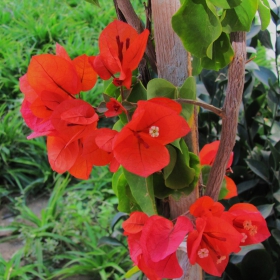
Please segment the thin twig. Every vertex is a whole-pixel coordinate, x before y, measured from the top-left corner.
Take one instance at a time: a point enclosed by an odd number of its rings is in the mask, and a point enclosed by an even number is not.
[[[177,101],[179,103],[191,104],[199,106],[210,111],[214,113],[220,117],[223,118],[224,115],[223,110],[216,107],[212,105],[208,104],[204,102],[199,101],[190,99],[185,99],[179,98],[174,101]]]

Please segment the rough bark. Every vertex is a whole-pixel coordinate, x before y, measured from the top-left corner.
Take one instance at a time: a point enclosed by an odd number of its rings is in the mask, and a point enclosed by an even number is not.
[[[241,104],[244,85],[244,76],[246,57],[246,36],[245,32],[235,32],[231,34],[232,45],[235,53],[234,58],[229,67],[228,76],[228,83],[226,92],[226,96],[223,108],[222,127],[220,143],[216,158],[210,172],[205,194],[211,197],[215,200],[217,200],[225,173],[228,161],[236,140],[236,133],[238,122],[239,109]]]
[[[172,29],[171,22],[171,18],[175,12],[180,8],[180,0],[152,0],[152,12],[154,27],[154,33],[156,50],[156,54],[158,73],[158,77],[168,80],[176,86],[181,86],[187,77],[188,75],[188,59],[187,54],[179,38]],[[170,217],[173,219],[187,211],[192,203],[199,197],[198,188],[190,195],[182,197],[178,202],[171,198],[169,199],[170,209]],[[184,272],[182,277],[177,279],[192,280],[199,280],[203,279],[203,274],[201,269],[198,265],[192,266],[189,263],[186,252],[180,251],[177,252],[178,260],[182,267]],[[194,117],[195,119],[192,131],[189,135],[187,141],[190,148],[193,152],[198,153],[198,144],[197,123],[196,121],[197,115],[195,112]]]

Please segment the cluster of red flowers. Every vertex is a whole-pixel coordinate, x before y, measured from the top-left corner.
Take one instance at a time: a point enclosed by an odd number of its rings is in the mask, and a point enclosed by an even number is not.
[[[110,171],[116,171],[120,164],[133,173],[145,177],[165,167],[169,162],[169,154],[165,145],[187,134],[190,130],[186,121],[180,116],[181,106],[172,100],[165,98],[156,98],[146,101],[139,101],[131,121],[119,132],[109,129],[97,128],[99,117],[92,106],[79,98],[79,93],[90,89],[95,85],[97,78],[96,72],[104,79],[109,79],[112,75],[115,84],[130,88],[132,72],[138,65],[143,55],[149,33],[147,29],[139,35],[130,25],[115,20],[105,28],[99,39],[100,53],[97,57],[84,55],[71,60],[63,47],[58,44],[56,46],[56,55],[45,54],[32,57],[27,73],[20,80],[20,87],[25,96],[21,110],[22,115],[27,125],[34,131],[28,138],[47,136],[48,157],[52,169],[60,173],[68,171],[74,176],[81,179],[87,179],[94,165],[99,166],[110,164]],[[114,98],[110,98],[106,105],[107,109],[104,115],[109,118],[128,111]],[[113,75],[120,73],[118,78]]]
[[[179,265],[175,253],[182,241],[187,235],[187,252],[191,265],[197,263],[208,273],[217,276],[221,276],[227,265],[231,253],[240,251],[240,246],[244,246],[262,242],[270,236],[265,220],[256,207],[251,204],[245,203],[239,203],[231,207],[228,211],[224,211],[224,207],[221,203],[213,201],[210,197],[204,196],[197,200],[190,208],[190,212],[195,220],[194,230],[192,224],[188,218],[182,216],[178,217],[175,226],[167,219],[156,215],[149,217],[145,214],[140,212],[135,212],[130,215],[129,219],[123,223],[124,233],[128,238],[130,254],[133,261],[147,276],[151,280],[156,280],[164,278],[177,278],[182,276],[182,270]]]
[[[182,216],[178,217],[175,225],[168,219],[156,215],[149,217],[144,213],[140,212],[133,212],[130,216],[130,218],[123,223],[124,233],[128,238],[128,242],[131,258],[136,265],[143,271],[150,280],[158,280],[164,278],[176,278],[181,276],[183,272],[177,260],[176,253],[178,247],[184,239],[187,233],[191,231],[193,228],[192,224],[188,218]]]

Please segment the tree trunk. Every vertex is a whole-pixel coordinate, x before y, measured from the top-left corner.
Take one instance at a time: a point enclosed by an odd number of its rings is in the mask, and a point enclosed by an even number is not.
[[[175,12],[180,8],[180,0],[152,0],[152,14],[154,25],[154,32],[156,51],[156,58],[159,78],[166,79],[176,86],[181,86],[187,77],[188,57],[186,52],[179,38],[172,29],[171,22],[171,18]],[[203,279],[203,273],[201,268],[197,265],[191,266],[189,263],[186,252],[178,250],[177,254],[179,262],[184,272],[182,277],[176,279],[189,280],[199,280]],[[182,197],[178,202],[171,198],[169,199],[170,207],[170,215],[172,219],[174,219],[188,210],[190,206],[199,196],[198,188],[196,188],[191,195]],[[197,112],[193,115],[195,119],[193,123],[192,129],[187,138],[187,143],[190,150],[198,155]]]

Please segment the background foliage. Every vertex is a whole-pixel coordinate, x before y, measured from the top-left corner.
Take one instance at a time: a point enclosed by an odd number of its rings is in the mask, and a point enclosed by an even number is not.
[[[87,2],[75,0],[61,1],[12,1],[2,0],[0,4],[0,139],[0,204],[10,202],[14,212],[31,225],[16,220],[9,229],[14,233],[10,238],[21,238],[26,241],[24,247],[8,261],[0,257],[0,275],[4,275],[4,279],[51,279],[55,276],[62,278],[71,275],[87,274],[97,279],[123,279],[123,275],[131,266],[119,229],[119,220],[124,217],[121,213],[113,219],[116,212],[116,200],[113,195],[110,184],[111,177],[106,168],[93,170],[90,181],[82,182],[52,173],[47,160],[44,138],[25,140],[29,132],[18,112],[23,95],[19,92],[18,78],[26,72],[28,64],[32,55],[54,51],[55,41],[64,46],[72,58],[83,53],[93,55],[97,53],[97,42],[100,31],[116,16],[112,3],[108,4],[108,0],[99,1],[100,9]],[[280,279],[280,163],[280,97],[278,60],[280,52],[279,30],[275,35],[276,43],[272,43],[268,30],[261,31],[256,21],[247,35],[248,59],[257,56],[253,61],[247,63],[245,76],[246,80],[236,142],[231,176],[238,186],[238,197],[223,202],[226,208],[239,201],[250,202],[257,206],[266,218],[272,235],[268,240],[232,257],[223,279],[245,280],[254,279]],[[218,72],[203,70],[197,80],[197,90],[198,98],[221,108],[227,82],[226,68]],[[219,138],[221,129],[220,119],[212,113],[201,109],[199,115],[200,147]],[[26,205],[28,198],[37,196],[46,191],[51,193],[48,206],[42,213],[42,218],[37,218]],[[82,94],[92,105],[100,100],[103,86],[100,82],[94,89]],[[279,8],[271,10],[274,30],[279,29]],[[132,1],[142,17],[144,13],[141,1]],[[266,49],[274,49],[275,60],[267,59]],[[258,258],[262,263],[255,262]]]

